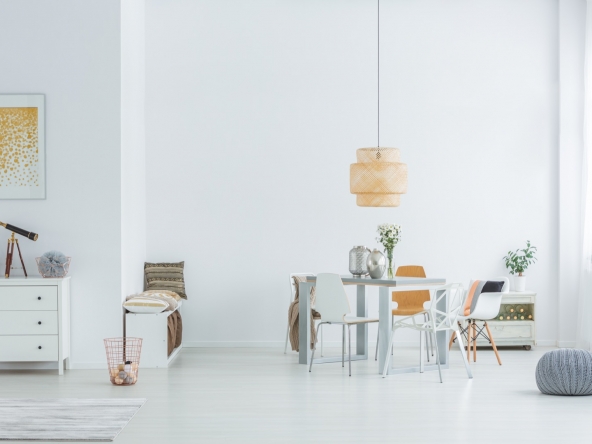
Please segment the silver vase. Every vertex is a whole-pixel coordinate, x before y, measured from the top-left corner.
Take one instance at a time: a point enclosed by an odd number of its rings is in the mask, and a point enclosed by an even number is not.
[[[370,254],[367,259],[367,267],[369,274],[372,279],[379,279],[383,276],[387,266],[386,258],[383,253],[376,249],[374,249]]]
[[[359,277],[368,275],[367,260],[368,257],[371,252],[372,251],[364,246],[354,246],[349,253],[349,270],[352,275],[356,277]]]

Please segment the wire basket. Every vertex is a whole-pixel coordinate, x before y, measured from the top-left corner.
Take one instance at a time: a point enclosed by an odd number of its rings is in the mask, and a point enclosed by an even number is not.
[[[111,383],[115,385],[132,385],[137,382],[139,367],[142,342],[142,338],[112,338],[104,339],[105,348],[106,352],[109,372]]]
[[[68,274],[71,261],[71,257],[67,257],[67,262],[63,264],[59,265],[40,264],[41,257],[36,257],[35,259],[37,264],[38,270],[40,274],[43,278],[63,278]]]

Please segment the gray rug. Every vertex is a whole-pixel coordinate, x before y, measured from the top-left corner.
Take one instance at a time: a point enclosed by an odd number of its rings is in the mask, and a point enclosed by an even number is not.
[[[127,399],[123,398],[109,399],[41,399],[0,399],[0,440],[59,441],[113,441],[147,400],[145,399]]]

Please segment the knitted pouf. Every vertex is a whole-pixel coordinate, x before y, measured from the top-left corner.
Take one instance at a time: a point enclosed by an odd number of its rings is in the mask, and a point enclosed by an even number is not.
[[[545,353],[539,361],[536,368],[536,382],[539,389],[543,394],[556,395],[592,395],[592,353],[585,350],[567,349],[560,349]]]

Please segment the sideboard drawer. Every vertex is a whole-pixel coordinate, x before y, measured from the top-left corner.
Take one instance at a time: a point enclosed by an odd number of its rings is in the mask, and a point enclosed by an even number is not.
[[[495,341],[507,339],[527,339],[534,338],[534,325],[532,321],[501,322],[492,321],[488,322]]]
[[[0,335],[58,335],[58,315],[57,311],[0,311]]]
[[[58,359],[58,335],[29,335],[27,336],[0,336],[0,361],[54,361]]]
[[[0,286],[0,311],[7,310],[52,310],[54,311],[58,309],[57,296],[57,286]]]

